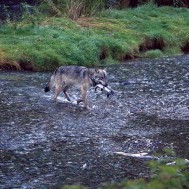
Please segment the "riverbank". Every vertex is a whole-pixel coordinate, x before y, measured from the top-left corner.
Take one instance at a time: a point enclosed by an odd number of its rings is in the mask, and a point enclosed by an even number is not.
[[[75,21],[69,19],[64,17],[51,17],[42,15],[38,13],[34,13],[26,12],[21,21],[8,21],[0,26],[0,69],[12,69],[38,71],[50,71],[61,65],[82,65],[89,66],[113,64],[135,58],[146,57],[150,58],[166,56],[168,55],[185,54],[189,53],[189,12],[188,8],[157,7],[151,3],[134,9],[116,10],[107,10],[93,17],[87,18],[81,18]]]

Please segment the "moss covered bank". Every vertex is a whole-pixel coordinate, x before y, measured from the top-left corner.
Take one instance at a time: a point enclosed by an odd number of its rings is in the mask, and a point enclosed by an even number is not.
[[[0,26],[0,69],[7,69],[30,70],[37,71],[44,71],[51,70],[61,65],[82,65],[89,66],[113,64],[130,59],[142,57],[148,57],[150,58],[171,55],[189,53],[189,9],[185,8],[163,7],[157,7],[151,3],[134,9],[116,10],[107,10],[100,13],[93,17],[82,17],[74,21],[65,17],[53,17],[30,13],[25,14],[20,21],[12,21],[8,20]]]

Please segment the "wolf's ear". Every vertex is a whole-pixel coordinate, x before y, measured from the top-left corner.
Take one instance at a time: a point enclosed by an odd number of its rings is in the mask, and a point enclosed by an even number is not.
[[[102,69],[106,72],[107,72],[107,68]]]
[[[95,67],[95,72],[98,73],[100,73],[100,70],[96,68]]]

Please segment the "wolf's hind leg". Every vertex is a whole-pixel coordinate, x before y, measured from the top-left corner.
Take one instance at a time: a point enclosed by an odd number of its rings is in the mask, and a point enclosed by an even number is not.
[[[67,92],[67,91],[69,87],[67,84],[63,89],[63,92],[65,96],[68,101],[71,101],[70,97]]]
[[[77,102],[78,105],[82,102],[84,101],[82,99],[78,99]]]

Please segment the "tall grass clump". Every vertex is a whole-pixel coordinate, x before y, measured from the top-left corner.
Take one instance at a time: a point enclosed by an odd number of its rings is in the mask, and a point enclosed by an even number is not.
[[[39,7],[39,9],[45,13],[50,15],[53,16],[68,16],[70,19],[77,20],[78,18],[83,16],[86,17],[94,15],[97,11],[102,10],[104,6],[105,0],[43,0]]]

